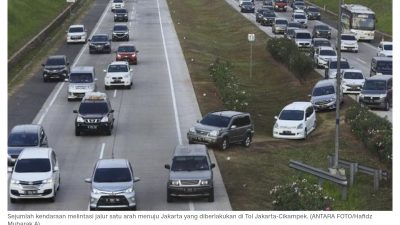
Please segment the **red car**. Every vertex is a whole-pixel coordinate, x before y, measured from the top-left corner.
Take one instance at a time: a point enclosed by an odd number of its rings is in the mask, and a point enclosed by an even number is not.
[[[119,46],[116,52],[116,61],[126,61],[130,63],[128,64],[132,64],[137,65],[137,53],[139,52],[135,47],[134,45],[122,45],[120,46]]]

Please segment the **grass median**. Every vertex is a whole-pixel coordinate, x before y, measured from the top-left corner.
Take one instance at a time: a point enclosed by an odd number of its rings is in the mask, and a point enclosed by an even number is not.
[[[266,43],[269,37],[237,12],[223,0],[188,0],[184,1],[176,0],[167,0],[170,10],[187,63],[202,114],[224,108],[220,99],[218,90],[209,75],[208,67],[217,58],[230,62],[234,65],[233,72],[239,80],[241,85],[249,94],[248,109],[255,123],[256,135],[252,146],[247,149],[240,146],[233,146],[225,152],[215,151],[218,162],[231,203],[234,210],[272,210],[272,200],[268,191],[275,186],[290,181],[292,177],[301,175],[288,167],[289,159],[299,160],[316,167],[327,168],[327,154],[334,152],[335,114],[331,112],[318,113],[318,127],[306,141],[277,140],[272,138],[272,129],[274,122],[274,116],[279,114],[282,107],[294,101],[309,101],[308,95],[312,87],[321,77],[314,72],[307,75],[307,79],[301,83],[287,68],[275,61],[265,49]],[[349,201],[340,201],[339,189],[326,184],[328,189],[336,200],[334,204],[334,210],[392,210],[392,190],[390,185],[383,186],[378,193],[373,193],[372,177],[357,176],[356,185],[349,190]],[[384,167],[378,160],[376,156],[370,153],[350,132],[349,128],[342,122],[340,157],[377,167]],[[247,33],[255,33],[256,41],[253,46],[253,73],[251,78],[249,72],[250,46],[247,40]],[[351,100],[346,98],[344,108],[355,103]]]

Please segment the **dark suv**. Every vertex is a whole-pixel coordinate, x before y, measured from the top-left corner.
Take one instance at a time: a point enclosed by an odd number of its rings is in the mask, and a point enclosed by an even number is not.
[[[22,125],[17,125],[13,127],[9,135],[8,140],[8,165],[10,166],[14,165],[14,164],[22,150],[27,147],[48,147],[48,142],[47,137],[43,128],[41,125],[31,124],[24,124]]]
[[[215,164],[211,162],[206,145],[194,144],[192,145],[178,145],[175,150],[172,161],[172,165],[166,163],[165,168],[169,170],[169,179],[167,185],[167,202],[172,202],[174,197],[207,197],[209,202],[213,202],[214,200],[213,172],[212,170],[215,166]]]
[[[189,132],[187,133],[187,137],[190,143],[203,143],[213,145],[217,145],[222,150],[226,150],[231,143],[242,143],[244,146],[249,147],[251,143],[254,132],[254,126],[252,123],[249,113],[238,112],[234,111],[220,111],[218,112],[213,112],[208,114],[201,120],[197,122],[194,126],[190,128]]]
[[[64,80],[68,77],[70,69],[69,67],[69,63],[67,57],[64,55],[55,55],[53,56],[49,56],[45,64],[42,64],[43,68],[43,81],[46,82],[52,79]]]
[[[114,119],[113,114],[114,110],[112,108],[108,98],[105,93],[97,92],[86,93],[81,102],[78,110],[73,110],[73,112],[78,114],[75,120],[75,135],[79,137],[82,131],[99,131],[104,132],[110,136],[113,128]]]
[[[112,41],[129,41],[129,29],[127,25],[123,24],[116,24],[115,26],[114,24],[112,35]]]
[[[108,35],[106,34],[96,34],[98,35],[93,35],[91,39],[87,40],[89,41],[89,54],[101,52],[111,53],[111,43]]]
[[[114,12],[115,13],[114,16],[114,22],[118,21],[127,22],[128,22],[128,13],[127,9],[122,8],[120,9],[115,9]]]
[[[380,108],[386,111],[390,111],[389,110],[392,105],[392,76],[382,75],[377,75],[366,79],[360,94],[359,99],[360,104],[366,105],[372,108]]]

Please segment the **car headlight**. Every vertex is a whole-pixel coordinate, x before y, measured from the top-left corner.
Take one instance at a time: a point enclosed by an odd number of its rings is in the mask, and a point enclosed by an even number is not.
[[[193,127],[192,126],[189,130],[190,133],[195,133],[195,128]]]
[[[124,77],[125,79],[129,79],[129,74],[125,74]]]
[[[110,46],[110,43],[105,43],[105,46]]]
[[[122,192],[129,193],[133,192],[133,187],[131,187],[127,189]]]
[[[76,121],[79,122],[84,122],[84,119],[80,116],[78,116]]]
[[[104,116],[101,120],[100,122],[108,122],[108,116]]]
[[[320,31],[315,32],[318,34],[320,34]]]
[[[214,137],[218,136],[219,132],[218,130],[214,130],[210,132],[209,135],[209,136],[213,136]]]
[[[179,180],[171,180],[170,183],[171,185],[175,186],[179,186]]]
[[[278,129],[279,127],[278,123],[275,123],[274,126],[275,129]]]
[[[42,183],[45,184],[49,184],[53,182],[52,178],[48,178],[50,179],[43,180]]]
[[[11,179],[11,184],[18,184],[21,182],[19,180]]]
[[[92,192],[95,194],[100,194],[101,192],[101,191],[95,188],[92,188]]]
[[[381,99],[386,97],[386,95],[385,94],[381,94],[380,93],[379,98],[381,98]]]
[[[209,180],[201,180],[200,183],[200,185],[209,185],[210,181],[209,183]]]
[[[303,127],[303,123],[302,123],[298,125],[297,128],[298,129],[302,129]]]

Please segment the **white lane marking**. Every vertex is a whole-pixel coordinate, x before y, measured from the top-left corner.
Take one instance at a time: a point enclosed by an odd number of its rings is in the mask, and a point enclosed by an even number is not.
[[[105,147],[105,143],[102,143],[101,149],[99,157],[99,159],[102,159],[103,157]]]
[[[191,211],[195,211],[195,209],[194,205],[192,201],[190,201],[189,204],[189,210]]]
[[[57,90],[51,101],[41,116],[38,122],[38,124],[42,124],[42,123],[48,112],[54,103],[59,94],[65,83],[63,81],[59,86]],[[110,8],[111,2],[107,5],[107,6],[96,26],[92,32],[91,35],[93,35],[97,30],[100,24],[103,20],[109,8]],[[73,68],[79,60],[83,53],[86,48],[87,48],[88,44],[87,42],[81,49],[74,61],[74,62],[72,65]]]
[[[168,53],[165,40],[164,31],[162,22],[160,9],[159,0],[157,0],[157,5],[158,9],[159,19],[160,26],[162,39],[163,43],[165,59],[166,59],[168,73],[170,86],[171,93],[172,97],[173,105],[175,120],[176,127],[177,131],[178,139],[179,144],[182,144],[181,130],[180,127],[178,113],[177,109],[175,93],[174,86],[172,78],[171,70],[169,60]]]
[[[113,96],[115,98],[117,93],[117,89],[115,89]]]
[[[356,60],[364,64],[367,64],[367,62],[366,62],[361,59],[357,57]]]

